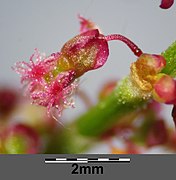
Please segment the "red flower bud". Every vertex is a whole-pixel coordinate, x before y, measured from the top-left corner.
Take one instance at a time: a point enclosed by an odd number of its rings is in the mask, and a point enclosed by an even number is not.
[[[140,88],[142,90],[147,91],[151,91],[153,88],[153,84],[155,81],[155,76],[165,67],[166,63],[166,61],[163,56],[158,55],[142,54],[138,59],[136,62],[132,63],[131,68],[131,76],[132,78],[135,82]]]
[[[175,0],[161,0],[161,5],[159,6],[163,9],[167,9],[171,7],[173,5],[174,1]]]
[[[170,77],[169,75],[163,74],[158,74],[155,82],[153,88],[153,93],[152,91],[153,97],[156,101],[161,102],[168,104],[172,104],[176,103],[176,84],[175,80]]]

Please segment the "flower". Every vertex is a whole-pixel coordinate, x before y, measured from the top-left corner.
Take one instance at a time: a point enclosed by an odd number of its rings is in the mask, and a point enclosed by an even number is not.
[[[171,7],[173,5],[174,1],[175,0],[161,0],[160,8],[161,7],[163,9],[167,9]]]
[[[134,43],[127,38],[121,35],[117,34],[110,35],[106,36],[100,33],[98,29],[94,29],[95,27],[90,21],[83,18],[84,17],[78,16],[81,20],[81,29],[82,33],[74,37],[70,40],[65,43],[60,52],[51,55],[47,57],[39,53],[37,49],[31,57],[29,63],[24,62],[17,62],[14,68],[13,68],[17,73],[21,75],[21,83],[27,86],[27,92],[26,92],[35,104],[40,105],[47,107],[49,115],[53,115],[56,111],[58,116],[61,116],[61,112],[67,107],[73,107],[74,102],[71,98],[71,96],[77,87],[77,79],[85,73],[91,70],[97,69],[103,66],[107,60],[109,54],[108,41],[115,40],[119,40],[123,42],[133,51],[136,56],[140,56],[142,52]]]
[[[48,108],[48,115],[53,108],[58,110],[58,115],[60,116],[63,109],[69,106],[73,106],[73,104],[70,100],[70,96],[77,86],[76,79],[82,75],[86,72],[90,70],[96,69],[102,66],[106,62],[109,52],[107,41],[101,37],[104,35],[100,35],[98,30],[90,30],[86,32],[76,36],[66,43],[62,48],[60,53],[55,54],[48,57],[42,56],[36,49],[34,54],[30,57],[30,63],[22,62],[18,62],[13,69],[21,75],[21,84],[27,83],[27,93],[35,104],[45,106]]]

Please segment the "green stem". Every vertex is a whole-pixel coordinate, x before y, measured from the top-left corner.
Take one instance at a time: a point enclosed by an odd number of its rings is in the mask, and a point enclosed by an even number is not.
[[[165,58],[167,62],[166,65],[166,67],[162,70],[162,74],[163,73],[170,75],[170,76],[175,78],[176,76],[176,41],[170,45],[167,49],[168,50],[165,50],[162,54]]]
[[[96,106],[92,108],[87,112],[76,120],[74,123],[77,130],[80,134],[86,136],[95,137],[100,135],[115,124],[122,118],[132,112],[137,110],[138,109],[150,98],[150,94],[149,93],[145,93],[139,90],[136,86],[131,80],[129,76],[128,77],[121,81],[118,86],[113,92],[112,94],[105,99],[99,102]]]

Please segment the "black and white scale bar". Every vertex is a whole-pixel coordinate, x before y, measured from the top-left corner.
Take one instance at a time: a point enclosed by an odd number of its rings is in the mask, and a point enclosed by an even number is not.
[[[60,163],[60,164],[67,163],[71,163],[71,164],[75,163],[79,164],[80,163],[130,163],[130,158],[125,158],[127,157],[121,158],[83,158],[85,157],[77,158],[67,158],[61,157],[63,158],[47,158],[45,159],[45,163],[51,163],[49,164]]]

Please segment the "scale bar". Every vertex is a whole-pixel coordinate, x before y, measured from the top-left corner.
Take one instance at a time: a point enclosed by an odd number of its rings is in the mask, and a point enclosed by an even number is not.
[[[47,158],[45,159],[45,163],[50,164],[56,164],[59,163],[57,164],[71,163],[69,164],[78,163],[76,164],[83,163],[130,163],[130,158],[88,158],[85,157],[81,158]]]

